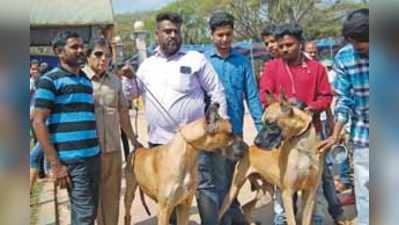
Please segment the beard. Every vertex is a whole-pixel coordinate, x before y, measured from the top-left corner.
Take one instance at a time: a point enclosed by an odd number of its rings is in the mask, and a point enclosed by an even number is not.
[[[164,55],[168,57],[176,53],[179,49],[181,45],[181,41],[177,39],[173,39],[175,40],[170,40],[160,45],[160,47]]]
[[[85,56],[84,55],[80,55],[78,56],[71,56],[67,58],[64,58],[64,62],[68,65],[72,67],[82,67],[86,62]]]

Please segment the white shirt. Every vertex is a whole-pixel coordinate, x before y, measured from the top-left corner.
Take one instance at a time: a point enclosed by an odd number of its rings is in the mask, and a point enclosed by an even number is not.
[[[217,102],[220,104],[219,113],[223,118],[228,118],[227,113],[227,106],[223,86],[212,66],[201,53],[194,51],[184,51],[180,50],[174,55],[167,58],[162,55],[158,49],[154,55],[146,59],[140,66],[137,73],[138,85],[139,90],[135,91],[136,94],[140,93],[143,97],[145,114],[149,127],[149,142],[156,144],[164,144],[173,138],[176,132],[176,125],[180,127],[204,116],[204,109],[205,105],[204,98],[205,93],[211,97],[211,102]],[[147,87],[160,103],[166,109],[167,113],[163,110],[146,89]],[[168,113],[173,118],[173,122],[167,114]]]

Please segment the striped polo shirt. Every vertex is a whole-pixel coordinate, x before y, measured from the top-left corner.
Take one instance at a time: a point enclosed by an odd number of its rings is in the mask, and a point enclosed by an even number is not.
[[[40,78],[37,84],[34,99],[35,108],[49,109],[51,113],[47,120],[47,125],[50,136],[50,140],[53,144],[57,152],[60,160],[67,163],[72,162],[94,156],[99,154],[100,152],[96,128],[96,120],[94,106],[93,88],[91,82],[81,70],[80,75],[76,75],[57,67]]]

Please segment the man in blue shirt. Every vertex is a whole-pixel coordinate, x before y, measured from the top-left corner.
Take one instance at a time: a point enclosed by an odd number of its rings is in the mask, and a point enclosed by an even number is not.
[[[100,172],[100,149],[98,141],[96,126],[96,118],[94,108],[93,88],[90,80],[80,68],[85,62],[83,42],[78,34],[66,31],[57,35],[53,42],[53,50],[58,57],[60,65],[40,78],[37,84],[34,99],[33,125],[39,142],[50,163],[55,185],[68,190],[71,207],[71,225],[93,225],[97,213]]]
[[[233,128],[233,133],[243,136],[243,123],[245,110],[244,103],[244,99],[247,103],[248,107],[257,129],[260,130],[262,125],[261,118],[263,111],[258,95],[255,78],[253,74],[251,65],[249,60],[231,47],[234,30],[234,18],[230,14],[223,12],[216,12],[210,18],[209,23],[214,49],[205,54],[215,69],[224,87],[227,103],[228,115]],[[235,164],[233,161],[223,158],[219,153],[200,153],[198,165],[199,171],[199,185],[197,195],[199,211],[202,225],[213,225],[218,224],[217,219],[218,213],[225,195],[229,189]],[[238,201],[235,201],[230,209],[225,215],[222,221],[222,225],[239,224],[247,224],[239,207]]]
[[[320,151],[324,151],[329,150],[331,146],[338,143],[341,132],[344,126],[350,119],[351,123],[350,130],[350,141],[352,145],[353,154],[354,179],[357,214],[357,224],[362,225],[369,225],[369,146],[370,142],[369,137],[369,128],[370,124],[369,113],[370,113],[369,98],[370,93],[369,88],[369,9],[359,9],[349,14],[343,25],[342,34],[349,44],[340,49],[336,55],[333,69],[336,73],[336,78],[333,84],[337,95],[337,102],[335,108],[335,117],[336,123],[332,135],[320,144]]]

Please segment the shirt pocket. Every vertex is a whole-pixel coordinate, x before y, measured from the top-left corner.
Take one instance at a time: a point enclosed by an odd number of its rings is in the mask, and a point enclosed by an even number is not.
[[[195,87],[195,75],[191,73],[180,73],[180,72],[175,76],[172,77],[175,79],[169,79],[168,82],[169,86],[170,84],[170,88],[177,92],[183,93],[187,93],[192,91]]]
[[[103,107],[109,109],[116,109],[118,104],[118,93],[116,89],[109,85],[102,85],[99,89],[95,91],[96,99],[98,104]]]

